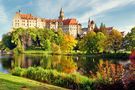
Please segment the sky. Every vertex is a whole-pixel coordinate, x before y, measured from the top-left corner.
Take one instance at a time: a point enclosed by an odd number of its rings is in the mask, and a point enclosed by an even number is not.
[[[106,24],[106,26],[111,26],[119,30],[120,31],[125,31],[125,33],[129,32],[131,29],[131,28],[135,26],[135,0],[0,0],[0,39],[1,39],[3,34],[5,34],[10,31],[11,26],[12,24],[12,20],[14,16],[17,11],[21,10],[21,13],[26,13],[30,14],[31,13],[32,15],[44,18],[58,18],[59,14],[60,8],[63,8],[64,12],[66,18],[76,18],[82,25],[82,27],[87,27],[88,20],[90,17],[90,20],[94,20],[97,25],[100,26],[101,22],[102,23]]]

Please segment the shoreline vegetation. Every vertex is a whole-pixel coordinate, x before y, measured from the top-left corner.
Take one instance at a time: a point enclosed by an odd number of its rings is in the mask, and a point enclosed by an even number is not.
[[[27,69],[22,68],[18,67],[17,67],[13,70],[12,71],[12,75],[24,77],[29,78],[33,80],[34,80],[50,84],[62,87],[67,88],[74,90],[93,90],[92,84],[93,82],[93,80],[91,80],[87,77],[79,74],[80,73],[74,73],[70,74],[61,72],[56,71],[58,70],[44,69],[40,67],[30,67]]]
[[[87,32],[87,34],[82,37],[79,34],[77,38],[74,37],[68,33],[65,33],[61,30],[63,29],[58,29],[58,31],[57,32],[52,29],[30,28],[27,29],[23,28],[17,28],[10,32],[4,35],[3,34],[2,40],[0,43],[1,52],[6,52],[6,51],[12,54],[12,53],[16,54],[23,53],[40,53],[47,54],[45,53],[56,54],[64,54],[68,55],[75,54],[82,54],[86,55],[108,53],[116,53],[130,51],[134,48],[134,44],[132,39],[128,38],[134,36],[132,35],[135,31],[135,28],[132,29],[131,32],[124,37],[120,31],[114,29],[108,33],[105,29],[105,26],[101,25],[100,30],[98,31],[91,31]]]
[[[131,52],[129,51],[124,52],[120,52],[114,53],[115,52],[109,53],[97,53],[93,54],[95,53],[91,54],[88,54],[78,51],[77,52],[73,51],[69,53],[64,53],[66,52],[61,53],[63,52],[59,53],[54,53],[50,51],[38,50],[27,50],[19,54],[35,54],[50,55],[58,55],[73,56],[83,56],[92,57],[93,59],[93,57],[97,58],[112,59],[125,59],[123,60],[128,59],[129,59],[129,56]],[[10,52],[0,53],[3,55],[13,55],[12,51]]]
[[[109,73],[104,74],[102,73],[103,69],[101,72],[102,74],[97,73],[97,74],[96,78],[94,75],[95,78],[89,77],[84,76],[78,73],[66,74],[68,73],[59,72],[55,70],[44,69],[40,67],[30,67],[27,69],[22,68],[18,67],[16,67],[12,72],[13,75],[23,77],[30,78],[30,79],[46,83],[62,87],[67,88],[74,90],[134,90],[135,81],[134,80],[134,75],[132,72],[133,76],[133,80],[131,79],[132,80],[128,81],[125,88],[125,84],[123,84],[123,82],[121,78],[116,78],[118,79],[113,80],[112,78],[115,78],[110,76],[114,76]],[[119,75],[115,75],[118,77],[122,77]],[[104,75],[107,75],[107,77],[104,77]],[[121,68],[119,73],[120,74],[121,70]],[[110,69],[105,68],[108,70]],[[109,80],[112,79],[111,81]],[[113,72],[112,74],[114,74]]]

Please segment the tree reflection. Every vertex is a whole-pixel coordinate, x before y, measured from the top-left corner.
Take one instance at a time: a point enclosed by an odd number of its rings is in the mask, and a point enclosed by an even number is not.
[[[91,72],[92,79],[93,78],[98,80],[102,80],[106,82],[113,83],[119,80],[120,80],[124,70],[123,67],[123,65],[119,64],[113,64],[111,61],[105,60],[100,59],[99,64],[97,64],[97,68],[98,68],[96,72],[94,73],[95,72]]]
[[[25,59],[24,54],[19,54],[17,55],[12,56],[14,57],[12,61],[12,68],[17,67],[21,67],[23,64],[23,67],[25,62],[23,61],[25,60],[24,57]]]
[[[65,56],[57,55],[53,55],[51,56],[47,56],[43,58],[42,59],[40,62],[41,66],[45,68],[46,69],[55,69],[62,72],[71,73],[75,72],[77,68],[77,64],[74,62],[72,57],[70,56]]]
[[[11,69],[11,61],[12,57],[7,57],[9,58],[0,58],[0,64],[1,64],[3,69]]]
[[[99,58],[95,58],[84,56],[80,56],[79,57],[78,56],[79,60],[75,62],[77,62],[78,70],[81,74],[88,75],[90,74],[88,73],[92,71],[93,72],[94,72],[98,69],[96,67],[98,66],[96,66],[99,62]]]
[[[60,61],[61,69],[62,71],[68,73],[72,73],[76,71],[77,69],[77,64],[74,62],[72,57],[70,56],[62,56],[61,63]]]
[[[49,55],[45,55],[47,56],[42,56],[41,60],[40,61],[40,66],[46,69],[51,69],[52,67],[51,63],[52,65],[52,61]]]
[[[14,55],[14,57],[12,61],[12,68],[17,67],[27,68],[33,66],[39,66],[39,64],[40,66],[39,61],[41,57],[35,57],[31,55],[17,54],[19,55]]]

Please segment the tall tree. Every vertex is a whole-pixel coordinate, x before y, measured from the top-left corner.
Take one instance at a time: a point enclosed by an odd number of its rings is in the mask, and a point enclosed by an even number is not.
[[[100,30],[101,32],[105,30],[105,24],[101,23],[100,28]]]
[[[96,32],[99,32],[99,30],[96,24],[95,23],[94,32],[98,33]]]

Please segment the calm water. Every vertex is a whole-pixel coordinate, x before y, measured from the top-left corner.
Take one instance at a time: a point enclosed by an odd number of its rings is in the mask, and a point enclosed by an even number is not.
[[[97,71],[97,65],[98,65],[100,61],[108,61],[112,63],[117,65],[118,64],[125,64],[129,62],[129,60],[109,60],[96,58],[92,58],[87,56],[69,56],[53,55],[28,55],[20,54],[22,55],[6,56],[0,56],[0,72],[9,73],[14,67],[18,67],[18,66],[23,68],[27,68],[33,66],[35,67],[40,66],[46,69],[56,69],[56,70],[68,73],[76,72],[80,72],[82,74],[88,75],[90,71]]]

